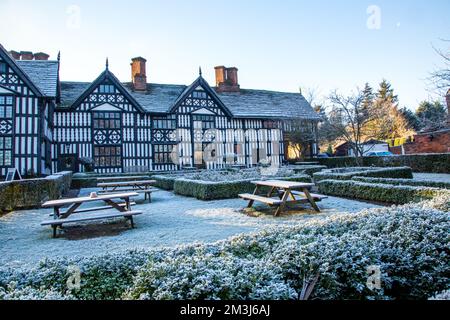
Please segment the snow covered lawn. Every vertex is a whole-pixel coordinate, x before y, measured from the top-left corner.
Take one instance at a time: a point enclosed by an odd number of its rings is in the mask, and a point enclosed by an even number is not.
[[[414,179],[417,180],[430,180],[438,182],[450,182],[450,174],[429,173],[414,173]]]
[[[137,199],[138,204],[133,208],[144,211],[144,215],[135,217],[136,229],[130,229],[123,219],[101,222],[91,222],[82,226],[67,226],[67,234],[53,240],[50,227],[40,227],[40,222],[47,219],[52,210],[45,209],[14,212],[0,217],[0,267],[21,267],[34,264],[44,258],[81,257],[124,251],[130,249],[145,249],[159,247],[169,247],[197,242],[215,242],[238,234],[256,231],[272,225],[291,225],[300,224],[310,219],[320,219],[331,214],[349,212],[358,212],[363,209],[377,207],[373,204],[331,197],[319,203],[323,213],[317,214],[307,206],[294,208],[281,217],[275,218],[271,215],[273,211],[263,206],[242,213],[242,209],[247,205],[245,201],[237,199],[209,201],[201,201],[191,198],[182,197],[166,191],[158,191],[153,194],[153,204],[142,203],[141,198]],[[88,194],[96,189],[83,189],[82,195]],[[98,232],[99,225],[106,235]]]

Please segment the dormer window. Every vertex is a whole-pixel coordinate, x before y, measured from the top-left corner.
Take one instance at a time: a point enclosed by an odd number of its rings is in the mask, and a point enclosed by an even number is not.
[[[100,85],[99,88],[99,93],[115,93],[115,87],[112,85]]]

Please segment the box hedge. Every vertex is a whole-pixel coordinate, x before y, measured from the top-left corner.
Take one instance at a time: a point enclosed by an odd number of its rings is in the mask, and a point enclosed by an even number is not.
[[[437,181],[429,180],[424,180],[402,179],[380,178],[359,177],[353,177],[352,180],[362,182],[382,184],[400,185],[429,187],[433,188],[450,189],[450,182]]]
[[[175,180],[179,179],[181,176],[166,175],[154,175],[153,177],[152,175],[152,180],[156,180],[155,187],[165,190],[171,191],[175,188],[174,187]]]
[[[292,166],[292,170],[297,174],[306,174],[310,176],[313,176],[314,173],[320,172],[323,170],[325,170],[329,168],[327,166],[319,165],[295,165],[297,166]]]
[[[450,196],[450,190],[434,188],[407,186],[401,186],[389,184],[376,184],[353,181],[333,180],[323,180],[318,183],[319,191],[324,194],[334,196],[343,197],[394,204],[404,204],[412,202],[418,202],[424,200],[432,199],[435,197],[443,195]]]
[[[365,167],[354,167],[350,168],[344,168],[332,169],[324,170],[313,175],[314,180],[316,183],[322,180],[332,179],[337,180],[350,180],[356,176],[371,177],[394,178],[399,178],[412,179],[413,177],[412,171],[410,167],[399,167],[387,168]]]
[[[43,178],[21,180],[8,182],[0,182],[0,212],[6,212],[18,209],[24,209],[39,208],[44,201],[59,199],[63,195],[69,191],[71,183],[72,172],[62,172],[54,175]]]
[[[450,173],[450,153],[445,153],[441,154],[417,154],[382,157],[364,157],[362,165],[365,166],[389,167],[398,166],[406,166],[411,167],[414,172],[437,173]],[[358,165],[354,157],[337,157],[333,158],[323,158],[317,159],[321,165],[325,165],[330,168],[349,167],[353,167]]]
[[[256,186],[251,182],[256,179],[249,179],[230,181],[221,181],[217,182],[192,180],[181,178],[177,178],[174,183],[174,192],[177,194],[190,197],[194,197],[200,200],[207,200],[224,199],[237,198],[240,193],[252,193]],[[272,179],[281,179],[286,181],[311,182],[311,178],[307,175],[295,175],[290,177],[276,178],[269,178]],[[265,179],[269,179],[266,176]]]

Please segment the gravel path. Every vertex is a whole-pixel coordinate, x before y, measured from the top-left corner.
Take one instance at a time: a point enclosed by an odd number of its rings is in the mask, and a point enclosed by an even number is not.
[[[52,210],[44,209],[12,212],[0,218],[0,265],[17,267],[33,264],[45,258],[88,256],[111,252],[118,252],[131,249],[151,248],[165,246],[173,246],[198,242],[214,242],[239,234],[259,230],[270,225],[289,225],[302,223],[309,219],[320,219],[331,214],[346,212],[357,212],[367,208],[378,207],[373,204],[331,197],[320,203],[322,214],[316,214],[308,209],[297,208],[282,217],[274,218],[267,209],[263,208],[244,214],[242,210],[246,203],[238,199],[203,202],[192,198],[182,197],[166,191],[158,191],[153,194],[153,204],[143,204],[139,201],[135,208],[144,211],[144,215],[135,217],[136,229],[129,229],[123,219],[111,222],[92,222],[72,227],[68,226],[66,234],[57,239],[52,239],[51,228],[40,226],[40,222],[47,219]],[[94,189],[85,189],[82,194],[88,194]]]

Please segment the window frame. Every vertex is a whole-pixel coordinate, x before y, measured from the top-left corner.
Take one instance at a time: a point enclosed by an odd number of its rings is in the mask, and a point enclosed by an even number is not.
[[[10,95],[0,95],[0,121],[5,120],[11,122],[11,131],[8,133],[0,133],[0,167],[7,168],[12,167],[14,162],[14,133],[15,101],[14,96]],[[5,162],[8,157],[9,161]]]
[[[173,153],[174,144],[154,144],[153,147],[153,160],[154,164],[159,165],[173,164],[171,157],[172,151]]]
[[[93,156],[95,168],[99,169],[112,168],[122,168],[122,149],[121,145],[94,145],[94,156]],[[100,160],[103,158],[103,161]],[[114,150],[114,152],[110,151]],[[114,161],[111,160],[114,159]]]

